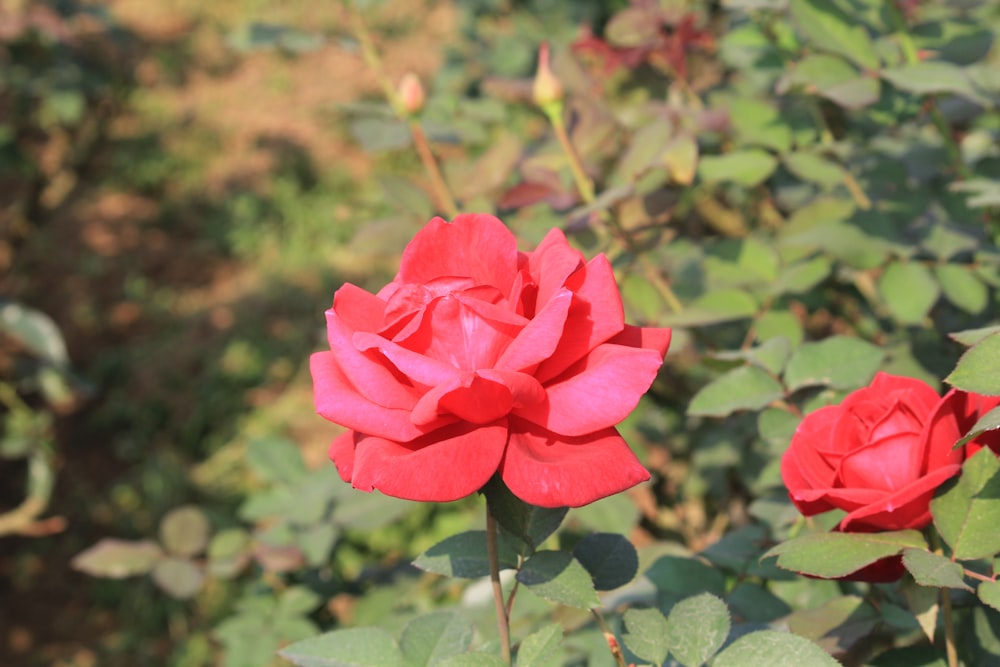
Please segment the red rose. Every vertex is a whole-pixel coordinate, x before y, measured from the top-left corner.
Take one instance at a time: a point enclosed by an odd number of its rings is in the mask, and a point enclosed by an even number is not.
[[[544,507],[579,506],[621,491],[650,477],[613,426],[630,413],[655,378],[670,340],[670,330],[626,326],[617,285],[608,261],[602,254],[587,264],[559,230],[552,230],[533,253],[518,252],[514,237],[501,221],[489,215],[460,215],[451,223],[435,217],[406,247],[397,277],[375,296],[349,283],[338,290],[326,319],[331,350],[313,354],[311,364],[317,413],[352,430],[334,440],[329,452],[342,478],[357,488],[420,501],[451,501],[478,491],[497,472],[511,491],[527,503]]]
[[[916,379],[879,373],[868,387],[852,392],[840,405],[821,408],[805,416],[781,462],[782,476],[794,504],[806,517],[838,508],[847,512],[837,529],[847,532],[872,532],[922,528],[931,522],[929,503],[937,487],[959,472],[966,450],[953,450],[954,445],[975,423],[980,406],[973,396],[954,389],[941,398],[930,386]]]

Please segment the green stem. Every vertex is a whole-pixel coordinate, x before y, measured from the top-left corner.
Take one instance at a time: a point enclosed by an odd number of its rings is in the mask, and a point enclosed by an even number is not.
[[[500,639],[502,657],[506,665],[511,665],[511,649],[508,612],[505,604],[499,575],[498,532],[498,528],[496,520],[491,510],[487,502],[486,527],[488,561],[496,611],[498,628]]]
[[[620,647],[614,635],[610,630],[603,618],[597,609],[591,609],[590,611],[604,635],[609,647],[610,652],[615,660],[618,667],[628,667],[625,661]]]
[[[432,188],[439,207],[452,219],[458,214],[458,208],[431,150],[426,136],[417,120],[408,112],[389,78],[386,74],[370,33],[359,12],[348,4],[348,10],[354,34],[360,45],[363,58],[368,67],[372,70],[397,118],[407,123],[417,152],[422,164],[430,179]]]

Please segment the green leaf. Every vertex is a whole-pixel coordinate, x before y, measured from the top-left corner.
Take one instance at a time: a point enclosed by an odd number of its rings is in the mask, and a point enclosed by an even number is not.
[[[826,601],[818,607],[797,610],[793,612],[787,620],[789,630],[797,635],[816,641],[824,640],[838,646],[850,645],[857,637],[866,636],[882,621],[881,615],[859,596],[840,596]]]
[[[711,593],[721,597],[725,591],[725,576],[718,570],[693,557],[684,557],[667,555],[659,558],[644,572],[644,576],[654,584],[666,602],[676,601],[705,592]]]
[[[560,658],[563,636],[563,627],[558,623],[552,623],[533,633],[522,641],[516,657],[516,667],[548,667],[552,665],[563,664]]]
[[[758,304],[751,295],[740,289],[731,288],[710,291],[695,300],[679,313],[672,313],[663,317],[663,324],[667,326],[682,327],[702,326],[735,320],[749,318],[757,312]]]
[[[776,295],[789,293],[794,294],[802,294],[810,290],[826,278],[832,270],[832,263],[827,256],[818,256],[803,262],[796,263],[782,270],[775,282],[771,284],[770,293]]]
[[[224,579],[234,577],[246,566],[250,559],[251,545],[250,535],[244,529],[232,528],[218,532],[212,539],[208,548],[208,570],[211,575]]]
[[[590,574],[596,590],[603,591],[612,590],[628,583],[635,577],[638,569],[638,555],[633,545],[622,535],[615,533],[592,533],[585,536],[574,548],[573,555]]]
[[[118,579],[147,573],[151,571],[158,560],[163,557],[163,553],[157,544],[149,540],[133,541],[105,538],[75,556],[70,563],[73,568],[92,576]]]
[[[297,485],[308,472],[298,447],[291,441],[282,437],[264,437],[254,439],[249,443],[247,451],[247,462],[254,471],[264,479],[275,484]]]
[[[739,410],[758,410],[784,396],[784,389],[781,384],[765,371],[755,366],[745,365],[728,371],[698,391],[691,400],[688,410],[689,415],[723,417]]]
[[[757,99],[738,97],[729,101],[727,105],[733,132],[738,138],[740,145],[747,146],[756,145],[782,153],[788,151],[792,145],[792,131],[774,104]]]
[[[274,614],[275,618],[287,618],[303,616],[312,612],[323,603],[323,598],[305,586],[292,586],[283,592],[277,602]]]
[[[846,336],[833,336],[822,341],[803,344],[794,352],[786,367],[784,379],[790,392],[809,386],[823,385],[842,390],[854,389],[868,384],[874,376],[885,356],[885,352],[880,348],[860,339]]]
[[[29,352],[57,366],[64,366],[70,361],[64,339],[56,323],[46,313],[0,298],[0,332],[14,339]]]
[[[796,152],[783,155],[782,160],[786,168],[794,175],[801,180],[815,183],[822,186],[831,187],[841,183],[844,179],[844,173],[842,167],[836,163],[813,153]]]
[[[414,562],[415,566],[426,571],[446,576],[462,578],[476,578],[489,575],[489,566],[487,551],[486,530],[472,530],[448,537],[421,554]],[[500,569],[513,569],[517,567],[518,554],[509,543],[501,539],[498,542]]]
[[[880,75],[901,90],[918,95],[928,95],[938,93],[953,93],[977,101],[981,98],[972,85],[964,69],[954,64],[940,61],[925,61],[882,70]]]
[[[959,389],[969,392],[993,396],[1000,395],[1000,334],[992,334],[983,339],[965,352],[960,358],[954,371],[945,378],[946,382]]]
[[[600,604],[589,573],[568,551],[544,550],[537,552],[525,561],[517,575],[517,580],[541,597],[568,606],[582,608],[593,608]]]
[[[971,587],[964,582],[962,566],[943,556],[922,549],[910,548],[903,551],[903,563],[907,570],[911,573],[918,584],[927,587],[952,588],[971,591]]]
[[[394,638],[382,628],[364,627],[337,630],[303,640],[290,645],[279,651],[279,655],[299,667],[405,667],[404,658]]]
[[[494,476],[487,484],[483,491],[486,497],[491,512],[501,526],[516,537],[522,540],[534,551],[550,536],[557,530],[568,512],[568,508],[545,508],[534,506],[524,502],[510,491],[498,476]]]
[[[992,409],[980,418],[976,422],[968,433],[955,444],[954,448],[958,448],[976,439],[984,433],[1000,428],[1000,407]]]
[[[837,56],[821,53],[810,55],[801,60],[791,72],[790,83],[804,87],[806,93],[823,96],[838,105],[850,109],[861,109],[878,101],[881,93],[881,84],[879,80],[862,74],[854,66]]]
[[[773,667],[839,667],[839,663],[817,645],[802,637],[788,633],[770,630],[765,630],[743,635],[717,655],[711,667],[747,667],[754,665]]]
[[[204,571],[188,558],[166,558],[157,562],[151,573],[153,580],[159,588],[175,599],[188,599],[196,595],[204,585]]]
[[[508,667],[506,663],[499,657],[494,655],[480,652],[470,652],[449,657],[438,663],[436,667]]]
[[[801,421],[801,418],[782,408],[767,408],[759,413],[757,423],[759,435],[775,450],[783,453],[787,448],[796,429]]]
[[[729,633],[730,623],[729,611],[725,603],[717,597],[708,593],[704,593],[681,601],[672,608],[667,619],[666,637],[670,652],[680,663],[691,666],[704,664],[716,653],[725,641]]]
[[[746,187],[753,187],[765,181],[773,173],[777,166],[777,159],[766,151],[758,149],[746,149],[729,152],[723,155],[714,156],[710,155],[702,156],[698,166],[698,173],[701,179],[708,182],[733,182]]]
[[[991,326],[982,328],[970,329],[947,334],[952,339],[966,347],[970,347],[980,342],[991,335],[996,333],[1000,333],[1000,326]]]
[[[210,535],[210,524],[203,511],[195,505],[186,505],[172,510],[162,519],[159,528],[161,542],[169,553],[179,556],[196,556],[206,548]]]
[[[940,287],[926,267],[918,262],[900,262],[890,263],[878,280],[878,288],[889,309],[897,319],[905,324],[918,324],[922,322],[938,299],[940,292]]]
[[[1000,523],[1000,462],[989,448],[984,448],[964,462],[959,478],[950,480],[940,487],[930,506],[935,526],[942,537],[952,549],[953,558],[966,560],[990,557],[1000,552],[1000,531],[996,530]]]
[[[946,299],[957,307],[971,314],[977,314],[982,312],[988,304],[989,298],[989,291],[982,281],[978,279],[974,273],[966,267],[954,264],[941,264],[934,267],[934,273]]]
[[[668,631],[667,618],[657,609],[640,609],[630,608],[623,614],[624,632],[621,638],[626,647],[639,658],[655,665],[663,664],[669,652],[667,635]]]
[[[447,657],[468,651],[474,635],[474,628],[470,621],[462,614],[449,611],[443,611],[419,616],[410,621],[403,630],[399,643],[407,667],[431,667]]]
[[[763,555],[761,559],[778,556],[777,565],[782,568],[804,574],[827,578],[837,578],[846,576],[884,558],[898,555],[908,547],[926,548],[926,544],[918,530],[866,534],[833,532],[812,534],[796,538],[777,545]]]
[[[868,70],[877,70],[880,66],[880,60],[866,29],[856,18],[846,14],[834,3],[829,0],[790,0],[789,7],[792,18],[806,37],[810,46],[820,50],[827,51],[841,55]]]
[[[984,603],[1000,611],[1000,582],[996,581],[989,581],[987,582],[981,582],[978,586],[976,593],[980,600]]]

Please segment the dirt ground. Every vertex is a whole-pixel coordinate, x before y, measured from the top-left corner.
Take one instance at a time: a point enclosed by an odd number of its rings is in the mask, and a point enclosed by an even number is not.
[[[209,373],[213,360],[244,323],[265,319],[268,334],[290,351],[303,342],[288,305],[266,294],[261,267],[206,244],[198,213],[240,192],[269,188],[268,180],[282,154],[275,146],[296,146],[320,172],[336,168],[362,180],[372,172],[372,161],[336,127],[337,105],[376,96],[379,89],[349,36],[339,3],[161,0],[111,0],[99,3],[136,39],[137,47],[128,53],[137,88],[108,121],[107,132],[56,204],[41,211],[37,232],[17,250],[15,270],[1,279],[3,291],[21,295],[54,317],[65,335],[75,367],[95,386],[83,408],[61,418],[58,428],[58,483],[48,515],[66,518],[66,531],[45,537],[0,537],[0,664],[5,667],[125,665],[135,650],[121,634],[116,612],[94,598],[94,583],[68,567],[71,556],[120,527],[114,517],[126,488],[136,488],[136,450],[169,449],[170,442],[128,443],[131,434],[115,430],[130,420],[116,414],[109,404],[125,395],[163,422],[182,421],[206,409],[175,388],[189,378]],[[393,39],[382,44],[385,69],[396,81],[408,70],[427,78],[442,61],[445,44],[457,28],[457,14],[451,3],[408,0],[388,3],[370,19],[374,26],[394,26]],[[109,176],[122,152],[146,142],[168,158],[196,159],[203,163],[196,184],[172,184],[153,192],[118,185]],[[238,54],[225,41],[247,21],[287,24],[328,37],[321,48],[293,57],[270,49]],[[289,411],[312,420],[307,380],[294,364],[267,383],[250,389],[236,402],[249,407],[292,401],[305,409]],[[165,655],[171,650],[167,621],[161,633],[141,655]],[[312,293],[319,288],[305,277],[295,286],[322,310],[325,298]],[[320,459],[326,442],[304,436],[307,458]],[[124,351],[131,349],[156,352],[139,364]],[[18,499],[18,489],[0,491],[0,507]],[[23,470],[0,469],[0,483],[18,479]],[[289,423],[290,431],[310,434],[310,425]],[[136,533],[152,533],[151,526],[135,525]],[[156,594],[147,586],[138,594]]]

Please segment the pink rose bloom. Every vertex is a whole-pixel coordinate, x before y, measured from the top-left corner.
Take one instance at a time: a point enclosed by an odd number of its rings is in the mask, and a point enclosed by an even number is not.
[[[513,234],[494,216],[466,214],[449,223],[437,217],[415,236],[404,252],[397,277],[375,296],[349,283],[338,290],[327,316],[330,351],[318,352],[310,359],[317,413],[352,430],[334,440],[329,453],[343,479],[359,489],[419,501],[453,501],[480,490],[496,473],[514,494],[529,504],[545,507],[580,506],[621,491],[650,478],[614,426],[631,412],[656,376],[670,340],[670,329],[632,327],[624,323],[622,303],[610,264],[602,254],[587,263],[560,231],[552,230],[533,253],[518,252]]]

